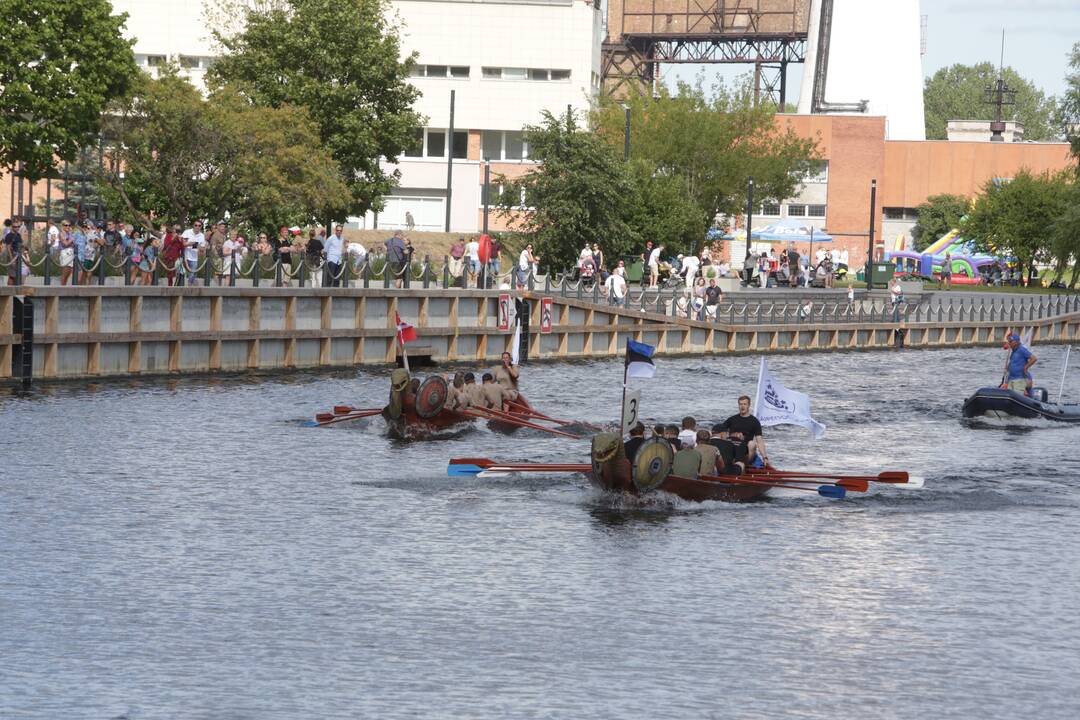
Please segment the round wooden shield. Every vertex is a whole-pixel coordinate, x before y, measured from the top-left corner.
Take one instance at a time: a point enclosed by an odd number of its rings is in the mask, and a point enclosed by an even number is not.
[[[417,415],[422,418],[431,418],[439,414],[446,402],[448,395],[448,386],[446,380],[438,375],[432,375],[422,383],[416,393],[415,406]]]
[[[650,491],[659,486],[667,477],[670,473],[674,455],[671,445],[666,441],[660,438],[650,438],[639,447],[633,465],[633,482],[641,491]]]

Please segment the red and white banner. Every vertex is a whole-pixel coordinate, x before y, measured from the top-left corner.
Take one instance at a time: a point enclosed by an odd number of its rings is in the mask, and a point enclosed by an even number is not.
[[[509,331],[511,320],[510,314],[511,302],[511,296],[507,293],[503,293],[498,296],[497,313],[497,329],[500,331]]]
[[[548,334],[552,332],[553,320],[553,298],[549,297],[544,297],[541,301],[540,328],[541,334]]]
[[[397,329],[398,338],[403,345],[417,339],[417,334],[415,329],[412,325],[402,321],[399,314],[395,311],[395,321]]]

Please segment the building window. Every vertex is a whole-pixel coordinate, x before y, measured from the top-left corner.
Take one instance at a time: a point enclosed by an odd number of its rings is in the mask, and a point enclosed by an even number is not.
[[[445,157],[446,143],[446,132],[441,130],[432,130],[428,129],[426,133],[426,140],[425,157],[436,157],[438,158]]]
[[[482,132],[482,159],[495,161],[502,160],[523,160],[528,158],[528,145],[524,138],[524,133],[520,131],[508,131],[486,130]]]
[[[158,67],[166,65],[167,59],[165,55],[146,55],[147,65],[150,67]]]
[[[822,204],[811,204],[806,206],[808,217],[819,218],[824,218],[826,215],[826,206]]]
[[[760,214],[763,216],[773,216],[777,217],[780,216],[780,205],[775,203],[763,203],[760,208]]]
[[[571,71],[562,69],[528,68],[506,68],[482,67],[482,77],[486,80],[524,80],[540,82],[547,82],[551,81],[566,82],[571,79]]]
[[[525,146],[524,135],[521,131],[506,131],[504,134],[504,158],[508,160],[521,160],[527,157]]]
[[[415,77],[441,78],[468,79],[470,75],[470,69],[468,66],[422,65],[413,65],[410,71],[410,76]]]
[[[179,63],[182,68],[187,69],[199,69],[201,65],[199,56],[195,56],[179,55]]]
[[[417,128],[415,131],[414,140],[414,144],[405,150],[404,155],[407,157],[423,157],[424,139],[424,128]]]
[[[806,217],[807,213],[807,206],[804,204],[789,204],[787,207],[787,217]]]
[[[884,219],[891,220],[900,220],[904,219],[904,208],[893,208],[887,207],[883,209]]]
[[[828,182],[829,161],[825,160],[819,161],[815,161],[813,166],[804,181],[804,184],[816,183],[823,184]]]
[[[454,159],[467,159],[468,155],[468,131],[455,131],[453,135],[453,155]]]

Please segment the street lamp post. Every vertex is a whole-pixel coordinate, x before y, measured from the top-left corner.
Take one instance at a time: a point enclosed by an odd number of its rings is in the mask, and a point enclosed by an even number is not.
[[[486,157],[485,160],[483,210],[483,234],[488,234],[489,203],[490,191],[490,160]]]
[[[630,106],[624,104],[623,106],[625,113],[624,144],[624,161],[628,161],[630,156],[630,143],[631,121],[631,110]]]
[[[748,178],[747,197],[746,222],[745,228],[746,230],[746,252],[749,256],[751,249],[752,221],[753,215],[753,205],[754,177]],[[733,264],[737,262],[737,258],[732,258]]]
[[[869,230],[868,253],[866,265],[866,286],[867,290],[871,290],[873,286],[872,281],[873,253],[875,230],[876,181],[874,178],[871,183],[870,202],[870,225]]]

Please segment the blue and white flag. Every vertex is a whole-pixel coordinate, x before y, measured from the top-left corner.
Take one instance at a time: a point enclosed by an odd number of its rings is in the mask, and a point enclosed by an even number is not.
[[[653,378],[657,369],[651,359],[655,349],[651,346],[627,339],[625,366],[627,377]]]
[[[768,370],[765,358],[762,356],[755,406],[755,415],[763,427],[784,424],[792,424],[808,428],[815,439],[820,439],[826,430],[826,426],[816,421],[811,415],[809,399],[807,395],[788,389],[772,377]]]

